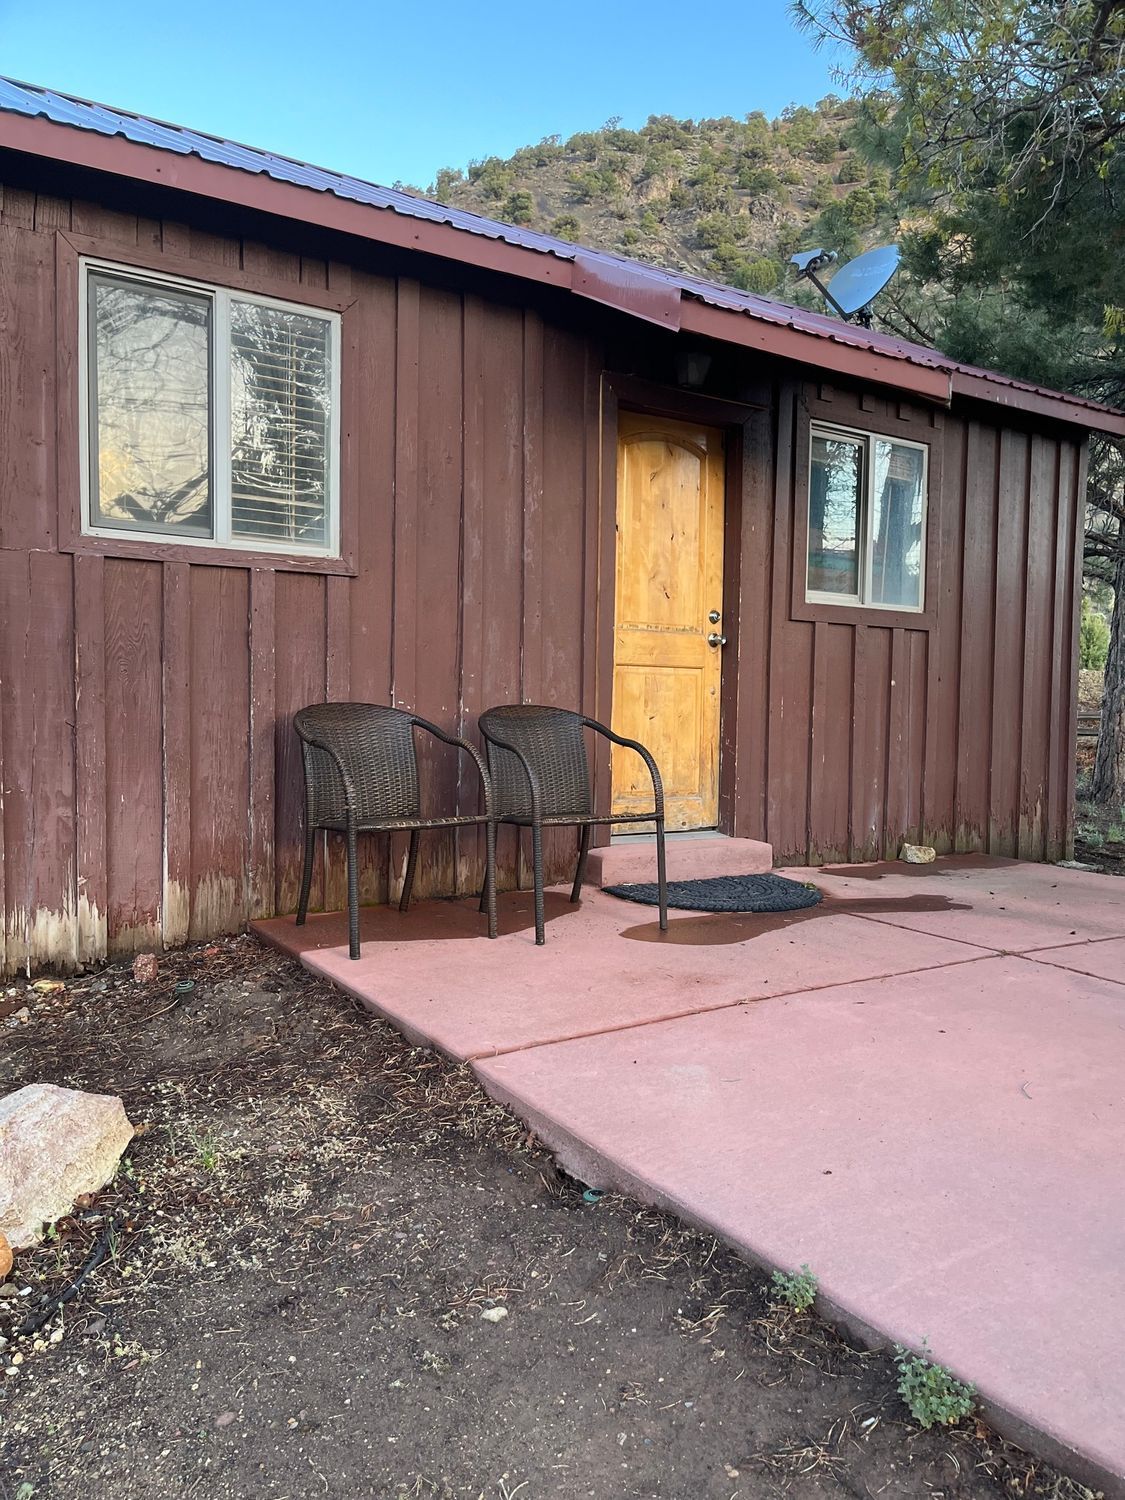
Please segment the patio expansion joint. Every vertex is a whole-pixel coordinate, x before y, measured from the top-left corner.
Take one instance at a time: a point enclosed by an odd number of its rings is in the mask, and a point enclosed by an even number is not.
[[[1077,947],[1089,947],[1104,943],[1119,942],[1125,939],[1125,929],[1119,934],[1115,934],[1086,938],[1073,936],[1063,943],[1044,943],[1025,950],[1018,950],[1017,956],[1030,956],[1043,952],[1048,952]]]
[[[1114,984],[1125,988],[1125,974],[1120,978],[1102,974],[1090,975],[1082,970],[1076,970],[1072,967],[1039,955],[1048,952],[1056,951],[1056,947],[1010,955],[1044,967],[1051,968],[1062,974],[1077,974],[1082,976],[1095,978],[1102,982]],[[1089,943],[1077,943],[1057,946],[1063,948],[1094,946],[1096,941],[1120,941],[1118,938],[1107,940],[1093,940]]]
[[[852,979],[813,984],[754,997],[747,997],[719,1004],[700,1006],[645,1019],[581,1031],[537,1041],[531,1041],[512,1046],[467,1053],[465,1060],[472,1064],[592,1038],[627,1033],[682,1020],[704,1017],[730,1010],[754,1007],[760,1004],[920,974],[987,961],[1002,955],[994,950],[984,950],[971,957],[955,959],[940,963],[930,963],[917,968],[864,975]]]
[[[1120,941],[1124,933],[1085,938],[1074,935],[1069,936],[1065,941],[1056,943],[1035,943],[1026,948],[1013,948],[992,946],[981,941],[955,937],[945,933],[940,934],[943,940],[988,951],[991,956],[1025,957],[1035,953]],[[903,931],[926,931],[908,925],[889,916],[852,911],[848,915]]]

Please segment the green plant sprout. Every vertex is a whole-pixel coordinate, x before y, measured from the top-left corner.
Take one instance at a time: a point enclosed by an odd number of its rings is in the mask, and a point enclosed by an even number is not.
[[[921,1355],[916,1355],[900,1345],[896,1345],[896,1364],[899,1372],[898,1391],[915,1421],[926,1430],[937,1425],[953,1425],[972,1412],[975,1405],[975,1388],[958,1380],[944,1367],[930,1360],[928,1341],[923,1338]]]
[[[798,1313],[804,1313],[810,1310],[815,1300],[818,1290],[818,1280],[807,1264],[802,1264],[799,1271],[790,1274],[777,1269],[772,1273],[771,1281],[775,1296],[775,1302],[783,1305]]]

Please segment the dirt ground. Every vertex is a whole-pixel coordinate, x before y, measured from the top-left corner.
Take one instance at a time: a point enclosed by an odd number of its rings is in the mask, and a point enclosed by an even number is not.
[[[115,1183],[35,1251],[21,1253],[0,1298],[0,1496],[5,1500],[410,1496],[510,1500],[712,1500],[780,1494],[963,1498],[1042,1495],[1081,1500],[1089,1493],[997,1439],[978,1421],[925,1433],[909,1421],[887,1356],[855,1351],[816,1319],[772,1309],[766,1280],[709,1239],[615,1196],[597,1197],[561,1175],[520,1124],[484,1097],[468,1072],[413,1047],[287,959],[244,937],[163,957],[155,982],[138,984],[124,965],[77,978],[45,997],[20,983],[0,995],[0,1091],[37,1079],[119,1094],[141,1130]],[[87,1270],[76,1292],[33,1334],[20,1331]]]

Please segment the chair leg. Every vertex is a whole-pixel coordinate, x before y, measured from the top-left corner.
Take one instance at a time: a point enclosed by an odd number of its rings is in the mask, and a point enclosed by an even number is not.
[[[346,835],[347,847],[347,872],[349,931],[349,957],[357,961],[360,957],[357,841],[355,828],[349,828]]]
[[[490,861],[489,849],[493,852],[490,859],[494,860],[495,842],[495,825],[486,825],[486,829],[492,833],[491,842],[488,842],[486,833],[486,852],[485,873],[478,904],[478,911],[483,914],[488,908],[489,899]]]
[[[592,825],[587,824],[582,827],[581,832],[577,867],[570,899],[572,903],[580,902],[581,888],[584,880],[592,832]]]
[[[409,907],[417,860],[420,830],[414,828],[410,833],[410,839],[407,865],[399,907],[400,912],[405,913]]]
[[[487,898],[488,924],[488,934],[490,938],[496,938],[498,933],[496,878],[495,864],[496,860],[496,824],[491,822],[486,825],[486,866],[484,894]]]
[[[536,945],[545,945],[545,911],[542,830],[538,823],[532,823],[532,832],[534,889],[536,937]]]
[[[659,927],[662,932],[668,931],[668,902],[666,866],[664,819],[656,819],[656,830],[659,909]]]
[[[304,861],[296,921],[296,925],[304,925],[306,919],[313,872],[316,830],[314,826],[308,825],[305,832]]]

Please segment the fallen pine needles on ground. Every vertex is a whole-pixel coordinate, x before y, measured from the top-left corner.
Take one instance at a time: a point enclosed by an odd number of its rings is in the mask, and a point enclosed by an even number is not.
[[[139,1132],[114,1182],[18,1259],[0,1298],[0,1496],[30,1500],[82,1495],[86,1499],[433,1496],[471,1500],[614,1500],[632,1496],[680,1500],[847,1492],[947,1499],[1010,1496],[1083,1500],[1087,1493],[972,1421],[927,1433],[909,1421],[888,1356],[857,1350],[814,1316],[779,1305],[768,1280],[709,1237],[615,1195],[583,1194],[515,1118],[488,1100],[470,1071],[415,1047],[291,961],[243,936],[164,956],[154,982],[139,985],[125,964],[75,978],[51,994],[14,984],[0,1000],[4,1092],[33,1080],[121,1095]]]

